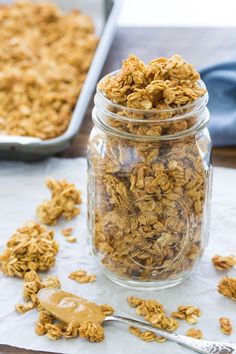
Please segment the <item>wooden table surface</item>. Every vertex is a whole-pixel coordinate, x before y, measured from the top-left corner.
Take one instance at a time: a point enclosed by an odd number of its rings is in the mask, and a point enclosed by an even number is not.
[[[126,58],[131,52],[141,57],[145,62],[159,56],[170,56],[176,53],[180,54],[198,68],[224,61],[235,59],[236,51],[235,45],[236,33],[236,28],[118,28],[112,47],[104,67],[102,75],[119,68],[121,64],[122,59]],[[66,157],[86,156],[86,146],[89,134],[92,127],[91,114],[93,103],[91,99],[90,105],[81,128],[71,147],[59,156]],[[236,167],[236,148],[218,148],[213,150],[213,164],[219,166]],[[4,354],[43,353],[39,352],[28,351],[7,346],[0,345],[0,354]],[[60,345],[58,341],[58,354],[60,351]]]

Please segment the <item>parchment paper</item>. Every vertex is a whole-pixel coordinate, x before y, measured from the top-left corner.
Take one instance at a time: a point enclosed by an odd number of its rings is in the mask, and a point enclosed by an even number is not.
[[[165,307],[168,312],[175,310],[179,304],[189,304],[199,306],[203,313],[196,327],[202,330],[205,339],[236,342],[236,303],[218,294],[216,289],[218,281],[225,274],[216,271],[211,264],[211,258],[215,253],[226,254],[236,253],[236,186],[236,170],[218,168],[214,168],[214,176],[210,243],[198,267],[187,281],[176,287],[168,290],[151,292],[143,291],[135,291],[121,287],[107,280],[99,269],[90,252],[87,243],[86,218],[86,161],[82,159],[61,159],[53,158],[43,162],[30,164],[11,162],[0,162],[0,253],[6,242],[15,229],[28,220],[36,219],[35,210],[37,205],[45,198],[49,197],[49,193],[44,184],[44,179],[49,176],[59,179],[65,178],[74,183],[82,190],[83,201],[81,214],[74,220],[69,222],[61,221],[55,229],[57,239],[60,245],[60,250],[56,264],[51,273],[59,276],[64,289],[99,303],[108,303],[116,309],[116,313],[135,316],[134,310],[127,305],[126,298],[130,295],[137,295],[141,297],[158,299]],[[146,353],[177,354],[191,353],[191,351],[170,342],[162,344],[144,342],[128,333],[127,327],[115,324],[106,325],[106,340],[102,343],[94,344],[81,339],[52,341],[46,337],[39,337],[34,332],[34,327],[37,316],[37,311],[33,310],[23,315],[17,314],[14,308],[15,304],[22,301],[23,280],[7,277],[0,273],[0,344],[7,344],[23,348],[61,353],[106,354],[142,354]],[[78,268],[83,268],[97,275],[97,281],[89,284],[80,284],[68,278],[69,273]],[[221,315],[230,317],[235,328],[234,334],[228,337],[221,333],[218,327],[218,319]],[[62,227],[74,227],[74,234],[79,239],[76,244],[67,243],[60,232]],[[181,320],[178,332],[185,334],[190,326]],[[236,276],[236,270],[232,270],[227,273],[231,276]]]

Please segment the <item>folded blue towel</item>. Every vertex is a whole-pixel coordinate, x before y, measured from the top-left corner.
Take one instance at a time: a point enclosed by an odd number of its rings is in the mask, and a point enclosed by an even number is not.
[[[214,147],[215,146],[231,146],[236,145],[236,62],[228,62],[216,65],[200,70],[201,77],[207,87],[209,94],[209,101],[208,106],[211,116],[209,127],[210,132]]]

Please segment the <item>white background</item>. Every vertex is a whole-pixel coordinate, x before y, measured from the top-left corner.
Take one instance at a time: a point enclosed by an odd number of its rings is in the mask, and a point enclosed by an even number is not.
[[[236,26],[236,0],[200,0],[196,1],[190,0],[123,0],[123,6],[119,20],[119,25],[122,26],[198,26]]]

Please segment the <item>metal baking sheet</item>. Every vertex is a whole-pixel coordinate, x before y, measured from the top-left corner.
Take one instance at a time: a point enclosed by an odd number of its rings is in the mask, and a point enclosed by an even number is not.
[[[30,161],[42,159],[60,152],[66,149],[71,143],[78,131],[82,122],[85,113],[97,82],[104,63],[111,45],[114,35],[120,7],[121,5],[121,0],[53,0],[62,10],[68,11],[73,8],[78,8],[93,19],[96,28],[96,32],[100,39],[91,65],[78,100],[75,107],[68,127],[64,134],[52,139],[44,140],[36,138],[5,135],[0,135],[0,158],[5,159],[26,160]],[[10,3],[13,1],[4,1],[0,0],[0,4]]]

